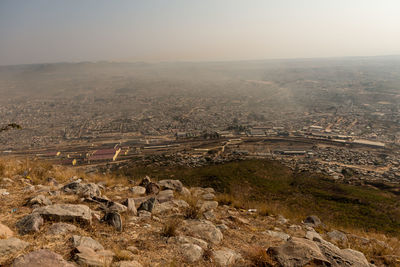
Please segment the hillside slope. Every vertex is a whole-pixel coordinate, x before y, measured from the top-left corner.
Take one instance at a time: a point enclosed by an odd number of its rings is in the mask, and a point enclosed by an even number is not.
[[[400,259],[400,248],[395,224],[376,230],[389,231],[390,235],[362,231],[355,225],[351,228],[336,228],[334,217],[305,216],[300,220],[296,219],[303,212],[321,208],[313,204],[320,194],[313,193],[317,188],[336,197],[325,200],[329,208],[335,208],[334,202],[345,211],[359,202],[337,201],[335,186],[326,191],[327,180],[321,179],[312,187],[306,175],[295,176],[300,183],[294,185],[289,170],[282,168],[274,162],[247,161],[192,169],[135,168],[136,176],[86,173],[76,168],[55,166],[45,162],[34,162],[26,160],[2,159],[0,166],[0,199],[2,204],[0,208],[0,265],[35,266],[40,261],[42,266],[164,266],[369,266],[373,263],[378,266],[398,266]],[[373,211],[373,200],[378,198],[382,205],[391,205],[396,196],[368,189],[337,185],[344,190],[351,190],[347,197],[359,196],[359,200]],[[298,197],[297,206],[284,208],[284,204],[294,200],[294,196]],[[281,215],[288,216],[295,208],[308,205],[288,219]],[[273,204],[263,202],[268,199],[278,201]],[[264,180],[256,179],[262,173]],[[381,216],[385,211],[376,214]],[[283,198],[284,193],[289,197]]]

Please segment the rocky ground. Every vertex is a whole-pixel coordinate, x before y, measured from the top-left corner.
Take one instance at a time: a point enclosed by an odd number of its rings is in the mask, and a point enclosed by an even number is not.
[[[30,179],[29,175],[15,174],[0,179],[0,266],[226,266],[392,266],[400,266],[400,257],[397,250],[386,242],[328,228],[317,216],[309,216],[299,223],[292,222],[279,215],[268,215],[259,210],[242,210],[219,204],[218,195],[212,188],[187,188],[178,180],[168,180],[153,181],[148,177],[138,180],[91,177],[66,176],[69,172],[53,177],[45,177],[40,181]],[[364,251],[377,250],[373,257],[357,250],[361,248]]]

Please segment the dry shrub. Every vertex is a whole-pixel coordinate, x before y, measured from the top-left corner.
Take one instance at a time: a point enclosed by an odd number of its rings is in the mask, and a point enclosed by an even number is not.
[[[265,249],[261,247],[253,247],[249,249],[247,253],[247,258],[250,262],[250,266],[259,267],[273,266],[273,262],[269,255],[267,253],[266,249]]]
[[[132,253],[126,250],[114,249],[114,254],[115,252],[114,258],[118,261],[124,261],[131,260],[132,258]]]
[[[260,204],[256,205],[257,213],[258,215],[263,216],[268,216],[272,213],[270,213],[270,209],[269,206],[263,203],[258,203]]]
[[[200,219],[202,216],[203,212],[201,209],[201,205],[198,205],[198,199],[194,197],[188,197],[184,199],[189,205],[188,207],[184,209],[184,215],[185,219]]]
[[[204,250],[203,257],[204,260],[206,261],[210,261],[212,257],[212,250],[209,246],[208,248]]]
[[[176,236],[177,233],[176,232],[178,227],[181,222],[180,220],[176,219],[172,219],[168,221],[164,224],[164,225],[161,232],[161,235],[165,237],[171,237]]]
[[[0,162],[0,176],[4,176],[6,171],[6,168],[4,163]]]

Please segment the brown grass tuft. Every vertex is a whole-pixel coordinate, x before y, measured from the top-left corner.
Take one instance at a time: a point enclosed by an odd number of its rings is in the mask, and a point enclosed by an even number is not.
[[[176,232],[178,227],[181,222],[181,220],[176,219],[172,219],[168,221],[164,224],[164,225],[161,232],[161,235],[165,237],[171,237],[176,236],[177,233]]]
[[[247,253],[247,257],[246,257],[250,262],[250,266],[258,267],[262,267],[273,266],[273,262],[269,255],[267,254],[266,249],[265,249],[261,247],[254,247],[250,249],[249,249]]]
[[[202,216],[203,212],[201,209],[201,205],[197,204],[199,203],[198,198],[192,196],[190,197],[183,198],[189,205],[189,207],[185,208],[183,213],[185,219],[200,219]]]

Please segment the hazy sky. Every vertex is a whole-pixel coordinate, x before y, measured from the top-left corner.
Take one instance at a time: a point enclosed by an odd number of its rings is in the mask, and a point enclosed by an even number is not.
[[[46,0],[0,0],[0,65],[25,63],[110,60],[125,61],[178,61],[255,59],[309,57],[362,56],[400,54],[400,0],[219,0]]]

